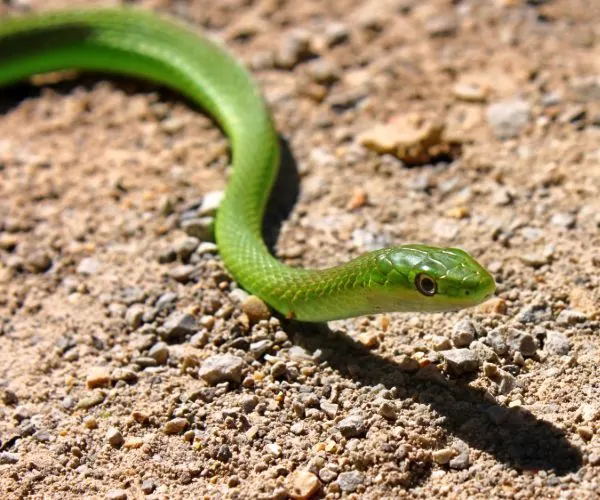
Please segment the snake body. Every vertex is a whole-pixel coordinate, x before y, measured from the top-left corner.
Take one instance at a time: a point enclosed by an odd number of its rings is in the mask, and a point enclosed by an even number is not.
[[[227,268],[239,284],[284,315],[304,321],[323,321],[388,311],[439,311],[454,310],[478,304],[492,295],[496,287],[492,276],[466,252],[451,248],[444,249],[420,245],[405,245],[367,253],[343,265],[321,270],[300,269],[286,266],[269,253],[261,234],[264,209],[278,168],[279,142],[269,111],[258,89],[245,69],[220,46],[180,23],[141,10],[125,9],[71,10],[29,15],[0,21],[0,86],[22,80],[34,74],[68,69],[102,71],[143,78],[172,88],[201,106],[219,123],[229,138],[232,152],[233,172],[217,215],[215,233],[220,254]]]

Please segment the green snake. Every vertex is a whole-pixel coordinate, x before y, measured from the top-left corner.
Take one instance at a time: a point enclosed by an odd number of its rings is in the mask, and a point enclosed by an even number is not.
[[[123,9],[71,10],[29,15],[0,21],[0,86],[13,83],[39,73],[70,69],[100,71],[138,77],[170,87],[200,105],[220,124],[231,143],[233,172],[216,217],[215,236],[221,257],[230,273],[241,286],[287,317],[303,321],[325,321],[375,313],[399,311],[422,311],[437,312],[455,310],[479,304],[495,293],[495,283],[492,275],[463,250],[413,244],[378,250],[364,254],[342,265],[318,270],[290,267],[277,260],[269,251],[262,238],[262,222],[265,206],[279,165],[279,142],[270,113],[260,92],[246,70],[222,48],[182,24],[141,10]]]

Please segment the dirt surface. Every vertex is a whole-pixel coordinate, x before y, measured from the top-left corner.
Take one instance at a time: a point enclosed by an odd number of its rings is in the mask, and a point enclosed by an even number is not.
[[[444,315],[396,314],[301,326],[271,315],[232,282],[210,241],[210,217],[228,174],[227,141],[207,117],[170,92],[139,82],[95,76],[38,79],[0,92],[0,494],[1,498],[99,496],[113,499],[147,497],[270,498],[338,498],[598,498],[600,476],[600,4],[590,0],[476,0],[150,1],[132,3],[176,16],[222,40],[252,69],[271,105],[279,129],[289,148],[280,217],[290,211],[276,246],[277,255],[292,265],[319,266],[334,264],[383,245],[417,242],[466,248],[493,272],[498,284],[497,297],[475,309]],[[0,15],[75,5],[117,5],[118,1],[19,0],[0,3]]]

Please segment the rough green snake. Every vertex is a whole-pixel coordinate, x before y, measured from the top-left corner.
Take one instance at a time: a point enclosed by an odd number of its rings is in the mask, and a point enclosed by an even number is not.
[[[325,321],[367,314],[397,311],[448,311],[476,305],[490,297],[496,289],[493,277],[465,251],[452,248],[438,248],[421,245],[407,245],[373,251],[342,265],[322,270],[302,269],[286,266],[270,254],[262,238],[262,220],[265,207],[278,168],[279,142],[269,111],[259,91],[247,72],[222,48],[179,23],[136,9],[108,9],[104,10],[72,10],[6,19],[0,22],[0,86],[18,81],[37,73],[69,69],[103,71],[139,77],[168,86],[200,105],[221,125],[231,142],[233,172],[217,215],[215,234],[221,257],[234,278],[247,290],[256,295],[285,316],[304,321]]]

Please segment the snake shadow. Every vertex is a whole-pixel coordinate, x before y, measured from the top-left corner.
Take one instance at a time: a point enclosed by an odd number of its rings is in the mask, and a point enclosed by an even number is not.
[[[310,351],[320,349],[324,354],[322,359],[343,376],[365,385],[383,384],[388,390],[395,386],[405,398],[410,398],[427,405],[442,418],[437,420],[448,432],[466,442],[470,447],[490,454],[497,460],[516,470],[549,471],[561,476],[578,470],[583,464],[582,452],[569,442],[564,432],[552,424],[537,417],[523,408],[511,409],[489,402],[481,389],[470,387],[467,380],[447,380],[440,382],[420,380],[416,375],[406,373],[399,368],[398,364],[371,351],[345,334],[331,329],[325,324],[305,324],[292,321],[285,323],[285,328],[295,344],[301,346]],[[489,415],[501,416],[500,423],[493,423]]]
[[[449,380],[441,384],[422,380],[401,370],[398,364],[369,350],[345,334],[331,330],[326,324],[309,324],[282,319],[284,327],[295,343],[311,351],[321,349],[325,354],[325,361],[343,376],[366,385],[383,384],[386,388],[398,387],[404,395],[425,404],[442,417],[440,425],[472,447],[490,454],[497,460],[517,470],[540,470],[551,471],[558,475],[564,475],[579,469],[583,463],[582,452],[568,441],[563,431],[523,409],[507,409],[489,402],[481,390],[469,386],[466,380]],[[280,137],[281,151],[281,165],[267,208],[263,226],[263,234],[269,248],[273,251],[283,222],[287,219],[299,197],[300,185],[297,164],[286,140]],[[0,95],[0,114],[7,112],[29,97],[39,96],[41,88],[25,83],[1,89]],[[110,75],[110,81],[127,92],[159,91],[161,99],[189,101],[167,89],[132,79]],[[58,92],[70,93],[77,84],[92,88],[99,76],[87,74],[75,80],[48,85]],[[490,420],[490,413],[505,414],[505,419],[496,424]]]
[[[311,351],[319,349],[326,354],[324,360],[343,376],[366,385],[382,384],[387,388],[398,387],[408,397],[414,397],[441,416],[442,425],[448,432],[464,441],[472,448],[486,452],[508,466],[517,470],[544,470],[563,475],[576,471],[584,464],[581,451],[569,442],[563,430],[523,409],[511,409],[489,402],[486,398],[483,390],[470,387],[467,380],[447,380],[442,384],[422,380],[401,370],[398,364],[371,351],[344,333],[331,330],[327,324],[312,324],[282,319],[285,329],[295,343]],[[273,249],[282,223],[292,210],[299,195],[299,176],[296,163],[286,141],[282,139],[282,160],[278,178],[268,203],[263,232],[269,248]],[[497,424],[491,420],[490,414],[495,416]]]

